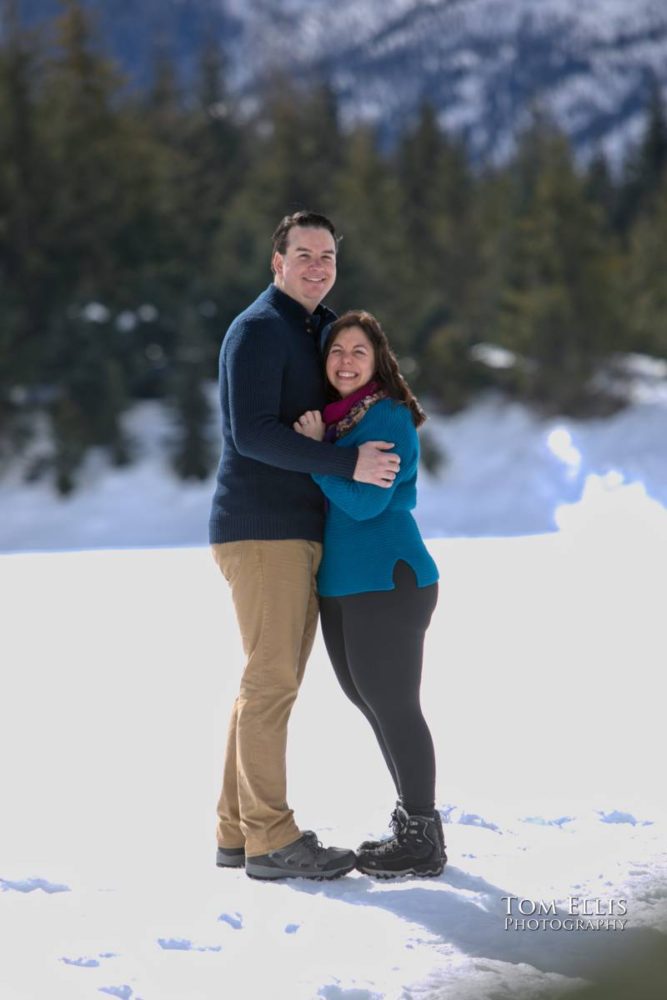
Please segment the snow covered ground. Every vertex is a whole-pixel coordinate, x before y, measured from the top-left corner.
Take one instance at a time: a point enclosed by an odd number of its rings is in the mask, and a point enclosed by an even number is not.
[[[164,459],[149,444],[143,465],[113,474],[91,460],[84,490],[63,504],[8,472],[2,482],[2,714],[0,726],[0,996],[5,1000],[86,1000],[107,995],[125,1000],[264,1000],[491,1000],[548,998],[587,982],[612,981],[667,930],[666,806],[664,799],[664,595],[667,589],[667,487],[664,404],[652,398],[605,422],[538,424],[522,410],[488,399],[467,413],[430,426],[450,457],[437,479],[424,476],[419,516],[441,572],[441,598],[428,639],[422,701],[438,748],[438,804],[444,819],[450,861],[440,879],[379,882],[356,873],[333,883],[264,884],[214,867],[213,823],[228,712],[238,684],[242,658],[229,595],[203,543],[210,486],[180,488],[159,473]],[[348,846],[384,831],[394,797],[366,724],[340,694],[319,636],[289,730],[289,797],[299,823],[330,843]],[[162,416],[148,406],[132,419],[152,418],[145,433],[163,434]]]
[[[439,753],[438,804],[444,818],[450,861],[440,879],[381,883],[356,873],[334,883],[263,884],[214,867],[213,823],[227,715],[238,680],[241,656],[227,590],[205,548],[7,555],[0,558],[3,601],[2,823],[0,827],[0,995],[8,1000],[75,1000],[107,995],[127,1000],[211,1000],[219,996],[297,1000],[551,997],[562,987],[608,975],[611,961],[645,947],[667,924],[663,781],[665,536],[605,537],[609,552],[565,530],[559,535],[493,540],[433,540],[429,544],[442,572],[442,595],[428,643],[423,699]],[[338,690],[319,637],[291,723],[289,754],[290,800],[301,826],[314,828],[325,842],[353,846],[368,834],[382,834],[393,802],[391,786],[366,727]],[[510,917],[554,920],[547,928],[505,924]],[[567,922],[592,913],[595,929]]]

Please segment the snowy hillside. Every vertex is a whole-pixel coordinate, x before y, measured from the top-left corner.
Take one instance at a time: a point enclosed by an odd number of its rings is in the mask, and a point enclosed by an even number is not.
[[[439,470],[431,476],[422,469],[416,515],[425,537],[498,536],[557,532],[565,524],[607,521],[626,516],[640,526],[667,502],[667,379],[658,362],[652,364],[661,371],[655,378],[641,373],[626,388],[635,402],[610,419],[589,421],[562,419],[541,421],[520,404],[508,405],[492,393],[452,418],[431,417],[423,432],[445,458]],[[139,546],[205,545],[214,474],[204,483],[182,483],[170,470],[165,444],[173,431],[163,407],[157,403],[142,403],[128,412],[125,423],[139,460],[127,469],[112,469],[101,455],[91,453],[83,470],[79,490],[70,498],[60,499],[46,482],[25,484],[22,471],[45,447],[39,438],[22,459],[0,473],[0,551]],[[218,448],[217,393],[211,385],[212,437]]]
[[[316,54],[314,62],[330,68],[349,117],[363,116],[381,124],[384,129],[404,119],[425,97],[436,105],[444,126],[465,138],[473,155],[502,162],[511,152],[515,133],[526,125],[536,105],[551,113],[585,156],[601,148],[616,161],[628,142],[637,138],[643,122],[648,87],[652,74],[667,89],[667,6],[655,0],[593,0],[585,5],[573,0],[433,0],[429,3],[340,5],[334,18],[320,4],[294,26],[305,45],[296,50]],[[261,49],[271,52],[271,39],[262,36]],[[364,23],[358,24],[360,8],[369,14]]]
[[[217,38],[225,51],[234,88],[251,95],[259,79],[278,68],[299,72],[307,82],[329,76],[341,98],[346,120],[362,118],[377,122],[387,137],[395,133],[425,97],[435,104],[446,127],[465,137],[475,157],[500,161],[511,151],[514,137],[536,104],[552,113],[584,156],[603,148],[615,160],[640,131],[653,78],[667,91],[667,5],[661,0],[447,0],[316,0],[155,0],[121,6],[111,0],[83,0],[96,14],[107,44],[134,79],[147,83],[157,40],[171,50],[186,75],[193,76],[197,49],[204,39]],[[28,20],[54,14],[56,0],[25,0],[21,9]]]

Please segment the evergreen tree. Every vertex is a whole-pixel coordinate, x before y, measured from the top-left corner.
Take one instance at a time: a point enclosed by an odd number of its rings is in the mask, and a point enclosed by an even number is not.
[[[595,390],[591,380],[602,358],[619,346],[618,303],[613,291],[617,256],[605,235],[599,211],[586,200],[584,183],[575,170],[567,140],[544,123],[539,121],[523,142],[513,168],[514,201],[510,204],[504,237],[505,272],[497,322],[499,343],[524,359],[517,371],[517,387],[524,398],[544,409],[583,413],[596,407]]]
[[[618,194],[616,185],[610,171],[608,161],[603,152],[599,151],[592,159],[588,166],[586,175],[585,192],[587,198],[601,210],[605,224],[610,231],[615,223],[618,207]]]
[[[408,251],[403,240],[399,191],[397,182],[388,162],[380,153],[375,132],[367,126],[358,126],[345,138],[343,163],[335,187],[335,222],[343,238],[340,249],[339,276],[332,300],[340,308],[365,308],[377,315],[398,355],[411,351],[414,338],[413,300],[407,295],[405,262]]]
[[[57,22],[57,54],[49,68],[41,108],[41,129],[52,157],[56,194],[49,211],[49,232],[54,280],[50,298],[48,319],[44,331],[44,380],[57,391],[52,411],[58,487],[65,492],[73,487],[76,468],[88,446],[104,445],[116,463],[128,460],[128,450],[119,417],[127,401],[127,374],[117,327],[112,322],[92,323],[86,319],[86,305],[97,302],[110,317],[122,304],[136,275],[138,242],[131,223],[146,191],[145,151],[135,156],[136,133],[128,128],[120,110],[121,82],[109,62],[96,52],[92,26],[82,5],[74,0],[62,0],[63,11]]]
[[[479,237],[473,210],[474,184],[463,150],[447,138],[439,127],[434,109],[426,102],[421,108],[415,126],[406,130],[399,143],[396,160],[400,192],[402,226],[405,244],[405,279],[406,307],[410,309],[413,334],[412,351],[422,362],[417,371],[417,384],[432,395],[447,410],[457,409],[464,402],[469,391],[470,365],[468,358],[471,341],[471,309],[476,299],[474,290],[480,267]]]
[[[178,348],[171,389],[171,403],[176,419],[175,433],[172,442],[172,462],[175,469],[182,478],[204,480],[211,470],[214,458],[213,448],[210,435],[211,410],[204,389],[205,381],[210,365],[211,348],[203,332],[200,316],[190,307],[182,313],[177,336]]]
[[[625,173],[618,202],[617,223],[622,232],[627,232],[638,215],[649,207],[661,184],[667,169],[667,118],[664,99],[658,82],[654,77],[651,82],[648,102],[646,126],[642,139],[636,148],[630,152],[626,159]]]
[[[256,147],[255,167],[251,180],[260,213],[274,225],[282,216],[303,208],[328,214],[333,211],[333,181],[341,156],[342,137],[340,132],[336,102],[332,89],[325,84],[313,88],[303,89],[283,76],[275,76],[264,98],[264,109],[257,122],[259,142]]]
[[[238,123],[235,102],[228,91],[224,61],[219,45],[209,41],[201,50],[194,108],[191,112],[186,145],[193,167],[191,179],[192,195],[192,227],[199,232],[201,248],[198,266],[206,265],[211,241],[224,217],[229,203],[241,185],[244,169],[247,165],[245,156],[242,131]]]
[[[657,193],[651,211],[643,214],[638,221],[632,234],[629,258],[625,319],[631,335],[629,345],[633,350],[655,355],[667,359],[667,248],[667,175]]]
[[[63,373],[57,382],[52,382],[52,400],[48,408],[51,418],[51,429],[54,448],[53,462],[58,490],[65,495],[76,487],[76,474],[88,450],[93,447],[103,447],[117,466],[127,464],[131,456],[130,442],[122,426],[120,416],[128,402],[125,374],[112,339],[115,331],[109,317],[101,321],[94,321],[81,310],[71,310],[57,318],[56,323],[61,329],[61,335],[52,341],[57,354],[47,359],[47,371]]]
[[[12,409],[11,394],[13,385],[28,386],[40,380],[44,325],[49,305],[49,293],[53,263],[48,242],[48,218],[52,197],[52,176],[50,159],[39,131],[38,102],[42,68],[38,38],[20,28],[14,2],[4,1],[0,51],[0,411],[8,418]]]
[[[59,0],[64,11],[57,22],[57,55],[51,67],[44,100],[44,128],[56,165],[58,198],[53,210],[54,240],[58,247],[58,269],[68,297],[70,289],[79,289],[83,295],[99,296],[100,288],[108,291],[113,279],[114,263],[110,249],[123,219],[124,200],[119,175],[119,117],[115,107],[121,83],[110,63],[95,50],[93,31],[88,14],[77,0]]]
[[[199,302],[201,326],[208,330],[209,341],[217,347],[220,339],[220,315],[225,297],[226,276],[219,273],[216,260],[219,235],[233,218],[234,201],[244,182],[244,174],[248,166],[245,136],[237,118],[236,105],[227,88],[225,66],[219,45],[210,41],[201,50],[194,102],[189,114],[185,132],[184,149],[188,162],[188,174],[184,184],[185,206],[190,237],[187,264],[190,283],[187,299]]]
[[[433,107],[425,102],[421,108],[416,125],[405,132],[400,141],[397,156],[397,166],[406,239],[415,252],[410,254],[413,270],[412,278],[423,297],[436,293],[441,301],[441,311],[459,313],[465,298],[467,281],[474,268],[468,256],[474,249],[471,239],[470,213],[473,184],[463,150],[447,139],[439,127]]]

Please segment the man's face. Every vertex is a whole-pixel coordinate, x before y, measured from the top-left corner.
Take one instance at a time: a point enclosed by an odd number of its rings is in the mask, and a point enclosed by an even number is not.
[[[287,247],[284,254],[276,252],[273,257],[273,264],[276,286],[306,308],[309,312],[313,312],[334,285],[336,277],[336,245],[333,237],[327,229],[295,226],[288,232]]]

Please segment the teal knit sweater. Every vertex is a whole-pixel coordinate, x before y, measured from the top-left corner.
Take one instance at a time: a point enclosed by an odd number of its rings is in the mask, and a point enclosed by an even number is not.
[[[336,442],[336,447],[355,448],[369,440],[393,442],[401,460],[400,472],[389,489],[348,480],[336,475],[312,475],[329,502],[325,523],[323,557],[318,576],[318,588],[321,596],[340,596],[373,591],[394,590],[393,571],[396,562],[403,559],[415,572],[419,588],[438,581],[438,570],[423,541],[411,511],[416,506],[416,483],[419,453],[418,437],[408,406],[386,398],[375,404],[352,430]]]

